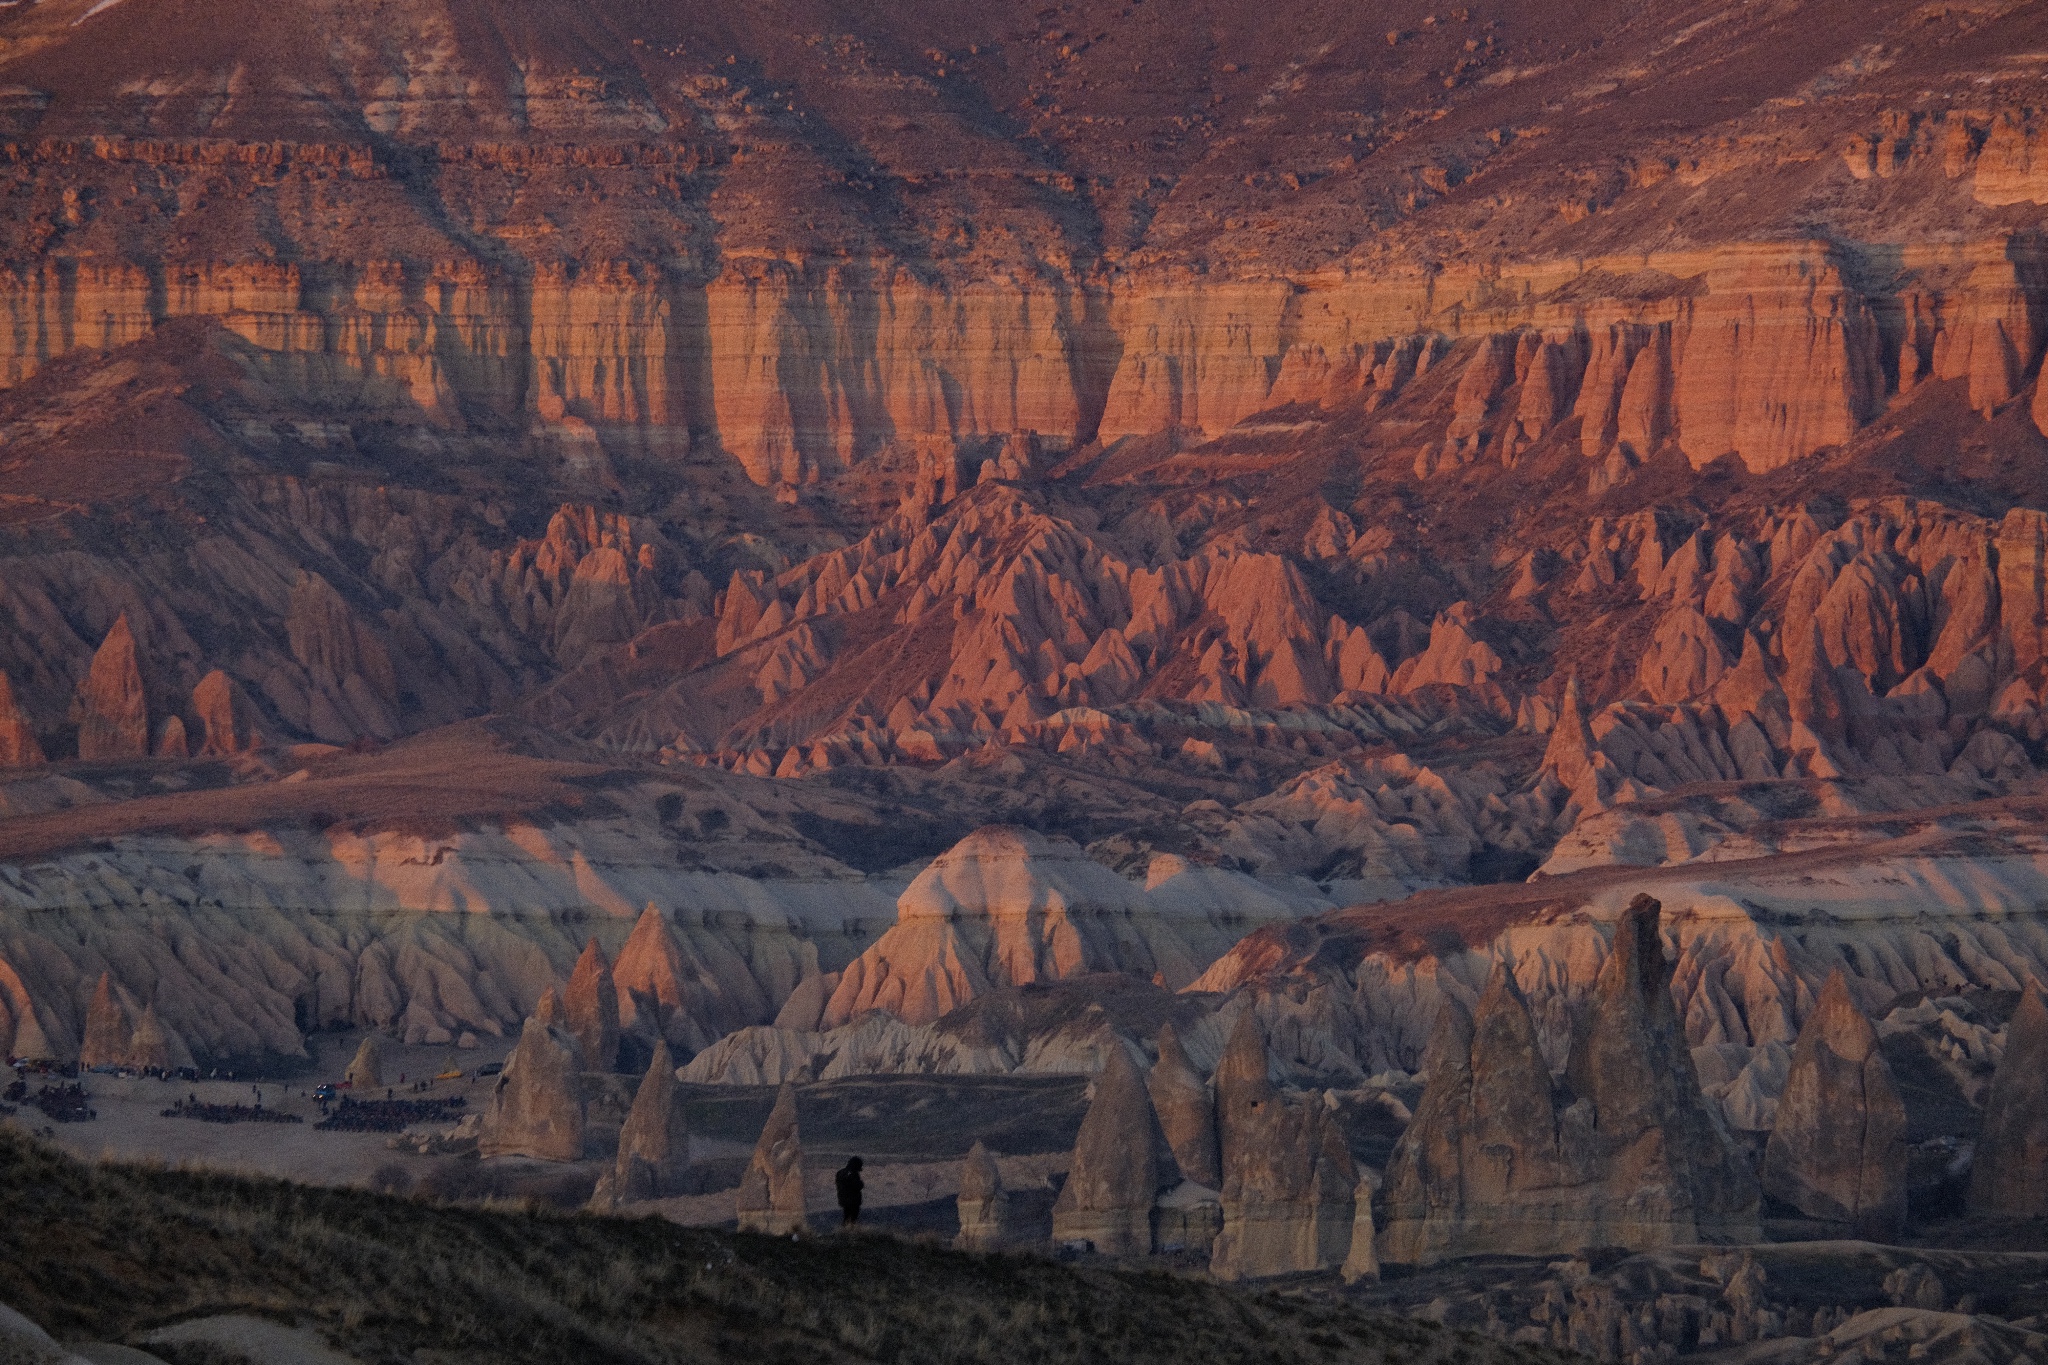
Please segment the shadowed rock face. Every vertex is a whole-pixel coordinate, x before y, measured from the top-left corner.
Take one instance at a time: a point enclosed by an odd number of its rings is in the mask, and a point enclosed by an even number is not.
[[[1858,1236],[1881,1240],[1897,1235],[1906,1215],[1906,1113],[1872,1025],[1851,998],[1844,975],[1832,973],[1799,1035],[1764,1157],[1763,1191],[1814,1218],[1845,1224]]]
[[[1220,1189],[1222,1182],[1214,1090],[1190,1062],[1170,1022],[1158,1032],[1157,1061],[1145,1081],[1166,1140],[1185,1179],[1213,1190]]]
[[[1346,1260],[1353,1230],[1356,1169],[1316,1093],[1291,1102],[1271,1084],[1265,1038],[1254,1012],[1247,1010],[1238,1018],[1215,1078],[1221,1144],[1223,1226],[1214,1246],[1210,1271],[1220,1278],[1234,1280],[1332,1268]]]
[[[998,1249],[1006,1239],[1008,1224],[1008,1198],[995,1157],[978,1139],[963,1160],[957,1206],[959,1228],[954,1244],[960,1250],[984,1251]]]
[[[1968,1204],[1973,1212],[1992,1217],[2036,1217],[2048,1215],[2048,1079],[2048,1012],[2039,983],[2029,983],[2008,1026],[2007,1042],[1986,1101],[1983,1131],[1977,1146]]]
[[[601,1178],[591,1206],[604,1209],[679,1193],[678,1178],[691,1162],[691,1142],[673,1061],[665,1042],[657,1042],[649,1070],[642,1080],[621,1131],[616,1161]]]
[[[1573,1041],[1564,1086],[1555,1085],[1522,993],[1504,967],[1497,967],[1474,1016],[1450,1005],[1428,1056],[1429,1085],[1389,1169],[1381,1257],[1391,1262],[1422,1263],[1486,1250],[1539,1254],[1603,1245],[1652,1247],[1708,1240],[1751,1240],[1758,1234],[1756,1182],[1702,1097],[1672,1002],[1654,900],[1639,896],[1625,913]]]
[[[784,1084],[765,1125],[735,1198],[739,1230],[781,1235],[806,1230],[804,1155],[799,1131],[794,1087]]]
[[[46,761],[29,721],[21,712],[16,701],[11,681],[4,672],[0,672],[0,768],[37,766]]]
[[[483,1156],[520,1156],[549,1161],[575,1161],[584,1155],[585,1109],[580,1080],[576,1045],[572,1037],[536,1015],[526,1022],[518,1044],[498,1078],[482,1120],[479,1150]]]
[[[1157,1154],[1164,1141],[1144,1081],[1127,1052],[1120,1048],[1112,1051],[1077,1139],[1069,1172],[1053,1210],[1053,1239],[1056,1246],[1085,1243],[1103,1255],[1146,1255],[1153,1249],[1153,1208],[1161,1182]]]

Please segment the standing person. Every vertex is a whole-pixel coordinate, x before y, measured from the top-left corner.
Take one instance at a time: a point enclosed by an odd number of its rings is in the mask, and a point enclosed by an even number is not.
[[[842,1210],[843,1226],[849,1227],[858,1223],[862,1204],[864,1186],[861,1174],[863,1163],[859,1156],[854,1156],[834,1175],[838,1202]]]

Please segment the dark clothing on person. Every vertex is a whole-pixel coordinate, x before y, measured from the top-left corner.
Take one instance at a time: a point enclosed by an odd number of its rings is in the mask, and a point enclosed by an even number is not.
[[[861,1158],[855,1156],[835,1174],[837,1198],[843,1214],[843,1225],[850,1226],[858,1222],[862,1204],[864,1185],[860,1172],[863,1164]]]

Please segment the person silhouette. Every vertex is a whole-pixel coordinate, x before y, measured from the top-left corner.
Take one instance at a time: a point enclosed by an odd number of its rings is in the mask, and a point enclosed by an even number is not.
[[[862,1204],[864,1185],[861,1173],[863,1162],[859,1156],[854,1156],[834,1175],[838,1202],[842,1211],[843,1227],[858,1224]]]

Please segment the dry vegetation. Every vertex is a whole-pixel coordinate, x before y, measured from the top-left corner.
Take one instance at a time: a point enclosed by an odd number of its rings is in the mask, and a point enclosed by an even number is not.
[[[215,1312],[246,1311],[316,1328],[363,1361],[664,1362],[690,1360],[960,1362],[1341,1361],[1468,1365],[1559,1357],[1311,1299],[1242,1291],[1169,1275],[1061,1264],[1031,1256],[977,1257],[879,1236],[797,1242],[683,1228],[658,1220],[613,1219],[501,1207],[455,1207],[375,1194],[146,1167],[82,1165],[15,1133],[0,1133],[0,1282],[10,1303],[63,1338],[119,1341],[172,1320]]]

